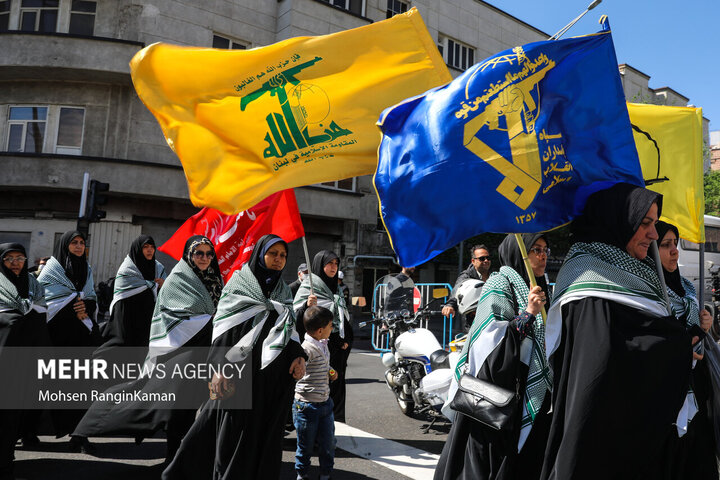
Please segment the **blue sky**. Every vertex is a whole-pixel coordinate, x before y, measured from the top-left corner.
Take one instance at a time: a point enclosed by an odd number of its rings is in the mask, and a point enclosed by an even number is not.
[[[613,33],[618,62],[628,64],[651,77],[649,87],[654,88],[668,86],[688,98],[694,106],[703,108],[703,115],[711,121],[710,130],[720,130],[720,0],[604,0],[601,4],[586,14],[584,18],[568,31],[565,37],[591,33],[599,30],[598,20],[601,15],[608,15]],[[551,35],[555,33],[583,11],[592,0],[485,0],[486,2]]]

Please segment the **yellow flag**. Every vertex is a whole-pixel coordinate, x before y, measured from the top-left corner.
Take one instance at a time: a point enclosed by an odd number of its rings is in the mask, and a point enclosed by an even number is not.
[[[196,206],[208,206],[230,214],[245,210],[275,192],[289,188],[375,173],[380,134],[375,124],[383,110],[407,98],[448,82],[452,79],[417,10],[413,8],[408,12],[377,23],[325,36],[292,38],[269,46],[247,50],[221,50],[154,44],[137,53],[130,64],[133,83],[139,96],[160,123],[168,143],[182,161],[192,201]]]
[[[702,137],[702,108],[663,106],[629,103],[628,107],[631,123],[634,127],[634,136],[647,188],[663,195],[662,220],[677,226],[681,237],[695,243],[704,243],[704,204]]]

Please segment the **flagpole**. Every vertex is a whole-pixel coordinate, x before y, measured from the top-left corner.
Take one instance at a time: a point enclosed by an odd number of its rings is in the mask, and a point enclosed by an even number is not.
[[[594,0],[581,14],[569,23],[559,31],[549,38],[549,40],[557,40],[563,35],[574,25],[586,14],[593,9],[603,1],[601,0]]]
[[[651,254],[655,263],[656,269],[662,289],[663,296],[668,313],[671,317],[673,315],[665,281],[663,269],[660,258],[657,243],[654,239],[650,246]]]
[[[536,279],[530,263],[525,245],[522,239],[521,234],[515,233],[515,237],[522,256],[523,260],[529,279],[531,289],[537,285]],[[542,315],[543,323],[546,323],[547,314],[544,304],[541,311]]]
[[[311,294],[314,294],[312,279],[311,263],[309,257],[307,245],[306,240],[306,238],[303,234],[302,239],[303,247],[306,260],[306,264],[308,267],[308,278],[309,278]]]

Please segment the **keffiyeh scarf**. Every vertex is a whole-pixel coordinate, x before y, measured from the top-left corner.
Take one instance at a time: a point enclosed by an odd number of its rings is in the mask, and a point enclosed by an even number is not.
[[[529,289],[522,277],[512,268],[503,265],[498,273],[493,273],[483,287],[482,294],[478,303],[474,321],[461,352],[450,389],[448,399],[454,398],[459,379],[464,372],[475,376],[489,355],[504,338],[509,322],[526,309]],[[520,436],[518,444],[518,451],[522,448],[529,434],[536,415],[540,409],[547,391],[552,388],[552,376],[545,355],[545,327],[541,313],[535,318],[534,333],[525,338],[521,345],[521,361],[529,366],[527,380],[524,394]]]
[[[50,322],[56,314],[78,296],[84,300],[97,300],[94,285],[92,270],[88,264],[87,278],[84,285],[82,291],[78,292],[72,282],[67,276],[64,268],[53,256],[47,262],[37,279],[44,289],[48,312],[46,321]]]
[[[173,351],[180,347],[202,330],[215,312],[215,306],[209,293],[200,279],[186,262],[180,261],[172,270],[159,293],[152,318],[149,343],[150,348],[146,362],[154,365],[156,357]]]
[[[333,314],[333,332],[338,332],[341,338],[345,338],[344,324],[346,319],[350,319],[346,303],[341,291],[339,288],[337,293],[333,294],[322,279],[310,272],[303,281],[298,290],[293,303],[293,308],[297,312],[307,300],[308,296],[311,294],[310,281],[310,277],[312,277],[313,294],[317,296],[317,305],[329,309]]]
[[[231,329],[247,322],[252,322],[252,328],[225,354],[228,361],[239,362],[245,359],[257,342],[264,325],[273,311],[279,315],[262,343],[261,369],[265,368],[275,359],[291,340],[300,341],[295,326],[295,316],[292,307],[292,296],[289,288],[282,280],[277,283],[269,298],[265,297],[258,281],[247,263],[241,270],[235,272],[223,291],[213,323],[213,341]]]
[[[0,312],[15,311],[19,312],[21,315],[25,315],[33,309],[40,313],[45,313],[47,310],[44,295],[44,289],[34,277],[33,275],[28,275],[29,289],[28,299],[20,296],[14,284],[8,279],[4,275],[0,274]]]
[[[146,280],[138,268],[128,255],[126,256],[119,268],[114,281],[113,298],[109,308],[109,313],[112,314],[114,305],[119,301],[130,297],[140,293],[148,289],[152,290],[155,297],[157,297],[157,283],[152,280]],[[155,278],[166,278],[164,266],[159,262],[155,260]]]

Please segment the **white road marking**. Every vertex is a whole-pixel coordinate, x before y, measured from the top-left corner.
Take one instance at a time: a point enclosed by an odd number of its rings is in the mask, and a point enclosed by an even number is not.
[[[439,455],[429,453],[416,448],[377,436],[340,422],[335,422],[335,434],[337,447],[343,450],[374,462],[382,466],[415,480],[432,480]]]

